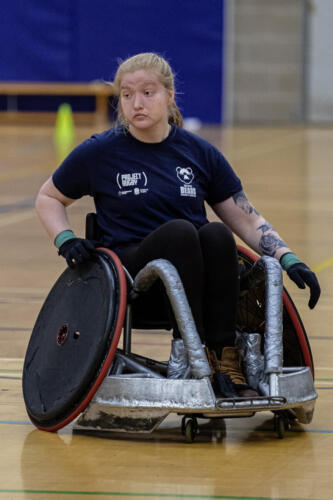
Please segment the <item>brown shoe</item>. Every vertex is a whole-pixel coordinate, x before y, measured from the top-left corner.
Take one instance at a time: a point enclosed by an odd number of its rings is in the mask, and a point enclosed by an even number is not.
[[[234,347],[224,347],[222,353],[221,360],[218,359],[215,351],[207,349],[209,362],[215,374],[214,378],[218,385],[221,392],[225,394],[226,397],[237,397],[252,398],[260,396],[256,391],[250,388],[247,383],[241,368],[241,363],[238,349]]]

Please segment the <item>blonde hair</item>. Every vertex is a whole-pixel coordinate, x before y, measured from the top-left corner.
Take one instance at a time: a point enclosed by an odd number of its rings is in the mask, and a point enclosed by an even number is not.
[[[168,90],[175,91],[174,79],[174,75],[168,62],[162,57],[154,53],[140,53],[129,58],[121,62],[118,67],[113,83],[113,87],[118,97],[117,108],[118,120],[121,124],[126,125],[126,121],[123,114],[119,97],[120,91],[120,87],[123,76],[127,73],[134,72],[141,69],[154,71],[162,85]],[[174,100],[168,108],[168,121],[180,127],[184,126],[183,118],[175,101]]]

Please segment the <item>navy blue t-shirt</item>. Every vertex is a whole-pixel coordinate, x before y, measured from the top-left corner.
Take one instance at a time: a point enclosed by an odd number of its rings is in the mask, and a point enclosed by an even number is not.
[[[180,218],[190,221],[198,228],[207,223],[204,201],[211,205],[225,200],[242,189],[240,181],[223,155],[213,146],[199,137],[179,127],[172,126],[169,136],[161,143],[147,143],[139,141],[121,127],[114,128],[93,136],[74,149],[53,174],[53,181],[57,189],[68,198],[77,199],[87,194],[94,198],[98,224],[104,235],[103,245],[115,249],[138,243],[160,225],[172,219]]]

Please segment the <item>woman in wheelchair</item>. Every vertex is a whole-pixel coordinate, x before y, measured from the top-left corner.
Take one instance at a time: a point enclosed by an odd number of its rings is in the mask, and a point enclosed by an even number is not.
[[[36,210],[52,241],[71,267],[89,258],[94,254],[98,242],[76,237],[70,228],[65,208],[84,195],[93,196],[96,208],[98,226],[102,235],[98,245],[110,248],[117,253],[123,264],[133,276],[152,259],[163,258],[169,260],[177,269],[182,281],[198,332],[204,344],[213,371],[216,392],[223,394],[249,397],[257,395],[247,384],[241,369],[238,352],[235,346],[236,320],[236,307],[239,291],[239,268],[234,233],[259,254],[275,257],[299,288],[310,287],[309,307],[313,308],[319,299],[320,289],[316,276],[291,250],[274,229],[247,199],[240,180],[223,155],[208,142],[184,129],[182,117],[175,101],[174,75],[167,61],[155,53],[142,53],[129,58],[119,65],[113,84],[118,96],[118,123],[112,129],[94,135],[75,148],[40,189],[36,202]],[[212,207],[221,222],[209,222],[206,216],[205,201]],[[180,336],[175,321],[173,335],[176,340]]]

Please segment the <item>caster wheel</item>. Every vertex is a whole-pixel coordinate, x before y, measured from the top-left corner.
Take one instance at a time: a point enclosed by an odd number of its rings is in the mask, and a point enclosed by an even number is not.
[[[285,432],[290,429],[290,424],[288,419],[280,415],[275,417],[275,432],[276,432],[279,439],[283,439],[285,436]]]
[[[193,442],[196,436],[198,428],[198,426],[196,418],[190,418],[185,424],[185,438],[186,442],[190,443]]]
[[[216,431],[215,435],[216,439],[218,442],[222,441],[223,437],[223,435],[222,431]]]
[[[186,417],[185,415],[182,419],[181,424],[181,432],[184,437],[185,435],[186,421]]]

